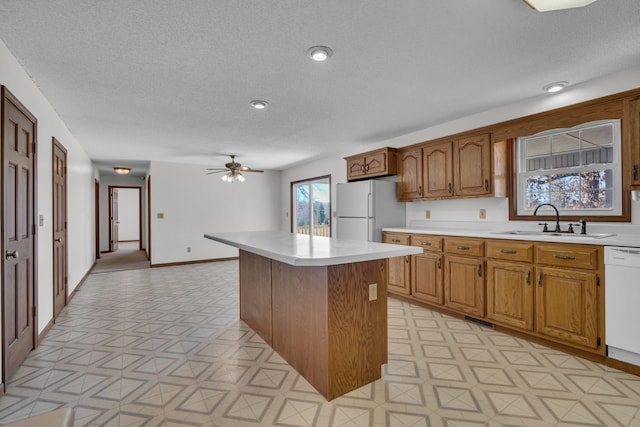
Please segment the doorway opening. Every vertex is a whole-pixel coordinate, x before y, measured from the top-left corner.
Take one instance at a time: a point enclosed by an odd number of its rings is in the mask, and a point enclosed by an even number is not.
[[[144,247],[143,224],[143,199],[141,187],[108,185],[108,251],[103,252],[101,257],[97,261],[91,273],[149,268],[150,262]]]

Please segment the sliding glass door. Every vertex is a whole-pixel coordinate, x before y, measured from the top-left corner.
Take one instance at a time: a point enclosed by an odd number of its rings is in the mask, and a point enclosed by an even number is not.
[[[292,233],[331,237],[331,217],[330,176],[325,176],[308,180],[293,182],[291,184],[292,224]]]

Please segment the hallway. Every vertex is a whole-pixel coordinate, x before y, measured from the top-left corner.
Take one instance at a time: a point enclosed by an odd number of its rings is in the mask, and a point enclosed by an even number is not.
[[[570,425],[593,426],[640,426],[640,378],[595,363],[393,299],[389,299],[389,362],[383,369],[382,379],[328,402],[238,318],[238,261],[227,261],[192,265],[91,274],[36,351],[32,352],[7,385],[7,392],[0,400],[0,424],[67,406],[76,409],[76,426],[388,426],[392,427],[551,426]]]
[[[110,253],[103,253],[100,258],[96,260],[96,263],[90,273],[100,273],[150,268],[150,263],[144,250],[139,250],[139,241],[131,241],[129,242],[119,242],[117,251]]]

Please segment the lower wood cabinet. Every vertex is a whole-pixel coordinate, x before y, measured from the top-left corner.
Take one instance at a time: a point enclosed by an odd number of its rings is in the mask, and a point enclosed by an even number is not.
[[[411,281],[411,295],[417,299],[424,302],[440,305],[444,303],[443,280],[443,257],[441,253],[426,252],[419,255],[414,255],[412,260]]]
[[[534,320],[534,302],[533,269],[532,265],[488,260],[487,265],[487,318],[493,322],[533,332]]]
[[[411,256],[406,256],[402,257],[388,258],[388,287],[389,291],[405,295],[409,295],[411,291],[410,285],[411,271]],[[383,239],[384,243],[408,245],[410,244],[410,235],[401,233],[389,233],[385,232]]]
[[[451,255],[445,255],[445,270],[444,274],[445,278],[445,306],[451,309],[476,317],[483,317],[485,304],[485,292],[483,268],[483,261],[476,258]]]
[[[598,314],[599,316],[597,293],[598,276],[592,272],[573,271],[559,268],[543,267],[537,267],[536,302],[536,331],[541,334],[559,340],[564,343],[572,343],[596,350],[600,343],[598,339]]]
[[[553,342],[604,356],[604,288],[602,279],[604,271],[602,246],[592,245],[487,239],[419,234],[385,233],[385,242],[414,245],[425,249],[422,254],[388,260],[389,280],[389,292],[435,308],[439,307]]]

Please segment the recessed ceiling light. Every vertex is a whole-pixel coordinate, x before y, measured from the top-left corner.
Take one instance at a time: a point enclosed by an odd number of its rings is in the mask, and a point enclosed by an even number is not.
[[[565,81],[562,81],[553,83],[547,85],[542,88],[544,92],[553,93],[558,92],[564,89],[568,84],[569,83]]]
[[[261,100],[254,100],[250,102],[250,105],[254,108],[260,110],[267,108],[268,104],[268,102]]]
[[[315,61],[321,62],[326,60],[333,55],[333,51],[329,47],[323,46],[312,46],[308,51],[308,56]]]
[[[597,0],[524,0],[529,6],[541,12],[573,8],[583,7],[592,3]]]

